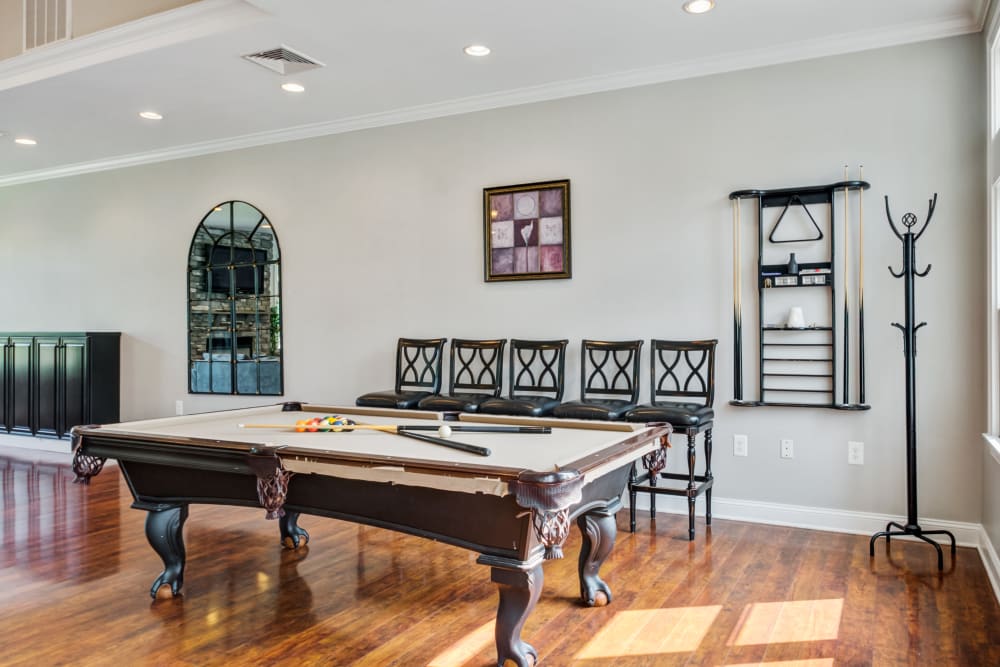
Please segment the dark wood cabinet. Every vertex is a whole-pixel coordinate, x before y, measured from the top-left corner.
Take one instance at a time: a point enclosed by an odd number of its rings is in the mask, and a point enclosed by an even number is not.
[[[59,438],[68,436],[72,427],[79,424],[112,423],[119,421],[120,381],[120,332],[81,332],[77,333],[0,333],[3,352],[0,368],[0,431]]]
[[[7,417],[5,421],[6,428],[10,433],[33,434],[31,415],[32,381],[33,372],[32,353],[34,340],[32,336],[11,336],[9,346],[10,361],[4,383],[7,388]]]

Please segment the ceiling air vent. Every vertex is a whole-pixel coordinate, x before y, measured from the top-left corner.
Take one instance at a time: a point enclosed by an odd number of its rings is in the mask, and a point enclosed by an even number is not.
[[[290,74],[325,66],[324,64],[286,46],[282,45],[280,47],[241,56],[246,60],[264,67],[280,74]]]

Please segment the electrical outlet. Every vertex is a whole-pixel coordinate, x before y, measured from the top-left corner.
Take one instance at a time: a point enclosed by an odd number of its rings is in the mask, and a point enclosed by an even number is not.
[[[748,456],[748,436],[744,434],[734,434],[733,438],[734,452],[734,456],[739,456],[744,457]]]
[[[175,414],[179,416],[184,415],[184,409],[182,400],[175,400]]]
[[[854,465],[864,465],[864,443],[859,441],[848,441],[848,463]]]
[[[793,458],[793,439],[782,439],[780,442],[780,454],[781,458],[789,459]]]

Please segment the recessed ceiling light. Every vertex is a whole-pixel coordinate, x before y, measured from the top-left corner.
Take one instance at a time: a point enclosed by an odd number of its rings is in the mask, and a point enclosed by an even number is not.
[[[464,47],[464,52],[468,55],[478,57],[482,57],[491,53],[491,49],[484,45],[475,44]]]
[[[699,14],[706,13],[715,7],[715,0],[689,0],[682,5],[684,11],[693,14]]]
[[[155,111],[143,111],[138,114],[141,118],[149,120],[162,120],[163,116]]]
[[[287,92],[298,93],[304,92],[305,88],[303,85],[297,83],[291,82],[281,84],[281,88]]]
[[[25,137],[19,137],[15,139],[15,143],[22,145],[32,146],[37,144],[37,141],[31,138]]]

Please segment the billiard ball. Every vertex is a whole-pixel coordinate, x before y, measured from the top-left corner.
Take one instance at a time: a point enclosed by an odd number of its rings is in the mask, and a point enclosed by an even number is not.
[[[452,430],[450,426],[446,425],[441,425],[438,430],[439,437],[443,438],[447,438],[451,436]]]

